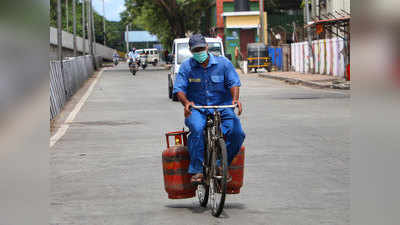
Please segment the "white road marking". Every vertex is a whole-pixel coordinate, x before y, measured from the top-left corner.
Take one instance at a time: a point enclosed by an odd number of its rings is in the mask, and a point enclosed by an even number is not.
[[[90,86],[86,92],[81,98],[74,108],[70,113],[67,118],[57,131],[50,139],[50,148],[54,146],[60,138],[62,138],[68,129],[70,124],[74,119],[92,92],[94,88],[94,87],[100,78],[104,70],[104,68],[103,68]]]

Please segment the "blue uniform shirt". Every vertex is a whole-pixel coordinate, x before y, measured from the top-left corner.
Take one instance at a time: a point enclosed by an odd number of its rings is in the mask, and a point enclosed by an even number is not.
[[[231,62],[227,58],[220,56],[214,56],[213,54],[209,54],[210,57],[209,62],[206,68],[204,68],[196,61],[192,57],[184,61],[181,65],[175,80],[174,85],[173,93],[184,92],[189,101],[193,101],[197,105],[228,105],[232,104],[232,96],[229,89],[235,86],[240,87],[241,83],[238,75]]]

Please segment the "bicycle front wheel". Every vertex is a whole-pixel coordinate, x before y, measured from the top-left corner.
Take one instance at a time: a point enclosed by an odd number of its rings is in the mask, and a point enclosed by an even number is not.
[[[227,158],[227,153],[225,141],[221,138],[219,138],[216,144],[216,148],[213,152],[212,166],[213,174],[212,178],[210,181],[211,206],[212,210],[212,216],[219,217],[223,210],[225,202],[227,185],[227,175],[228,171]],[[220,161],[219,165],[217,165],[217,161]]]

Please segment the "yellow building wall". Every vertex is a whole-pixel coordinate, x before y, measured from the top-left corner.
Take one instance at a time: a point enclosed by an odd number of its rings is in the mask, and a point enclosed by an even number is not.
[[[252,15],[250,16],[230,16],[226,17],[226,26],[227,28],[231,27],[242,26],[256,26],[259,24],[260,20],[258,15]]]

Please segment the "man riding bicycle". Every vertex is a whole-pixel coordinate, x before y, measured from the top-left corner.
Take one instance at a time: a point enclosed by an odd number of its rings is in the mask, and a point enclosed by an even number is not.
[[[202,105],[206,106],[219,105],[237,105],[239,116],[242,112],[242,105],[239,101],[239,95],[240,79],[231,62],[223,56],[215,56],[208,53],[208,47],[205,38],[200,34],[196,34],[190,37],[189,46],[193,56],[182,63],[175,80],[173,94],[176,94],[184,107],[185,124],[189,127],[190,131],[188,139],[188,145],[190,156],[189,174],[194,174],[191,179],[191,183],[198,183],[202,181],[203,177],[204,146],[204,136],[203,131],[206,125],[207,116],[213,113],[214,109],[191,109],[191,105]],[[217,109],[221,112],[222,123],[221,128],[225,138],[228,156],[228,164],[230,164],[240,149],[245,138],[245,134],[241,126],[239,118],[235,114],[234,109],[229,108]]]

